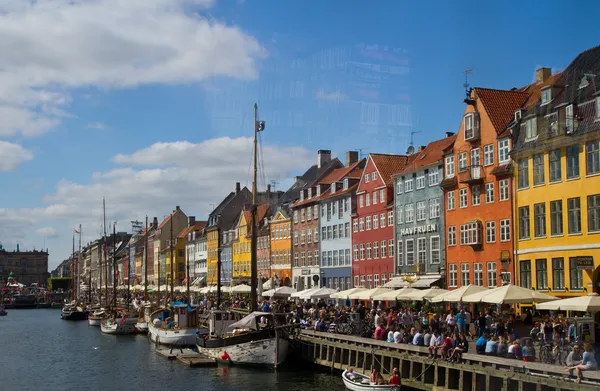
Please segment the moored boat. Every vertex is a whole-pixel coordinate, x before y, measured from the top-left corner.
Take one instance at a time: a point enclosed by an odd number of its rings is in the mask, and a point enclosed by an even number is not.
[[[191,307],[184,303],[174,303],[171,307],[171,311],[163,310],[156,311],[150,315],[150,322],[147,323],[150,340],[158,344],[173,346],[192,346],[195,344],[198,320],[197,307]]]
[[[37,308],[37,299],[35,295],[31,294],[18,294],[13,296],[13,304],[15,309],[33,309]]]
[[[380,385],[372,384],[369,377],[365,375],[351,371],[345,370],[342,374],[342,379],[346,388],[347,389],[353,391],[400,391],[400,385],[394,385],[386,384]]]
[[[0,306],[0,316],[5,316],[7,315],[7,311],[5,310],[4,306]]]
[[[87,320],[88,318],[88,311],[72,303],[64,305],[61,311],[61,319],[66,320],[76,321]]]
[[[101,325],[101,331],[106,334],[121,335],[125,335],[134,334],[136,330],[135,327],[135,323],[131,321],[131,318],[125,318],[118,319],[114,318],[106,318],[102,320]]]
[[[91,326],[100,326],[103,318],[105,314],[105,312],[101,310],[102,311],[96,311],[88,316],[88,324]]]

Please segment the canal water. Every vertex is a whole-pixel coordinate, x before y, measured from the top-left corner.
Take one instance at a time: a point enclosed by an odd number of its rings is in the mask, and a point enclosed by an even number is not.
[[[35,310],[9,310],[8,316],[0,317],[0,390],[15,391],[33,390],[38,391],[103,390],[171,390],[268,391],[283,390],[288,391],[345,390],[340,377],[317,371],[294,360],[293,356],[279,371],[233,367],[203,368],[189,368],[176,360],[170,361],[156,354],[146,336],[112,336],[102,334],[99,327],[89,327],[86,322],[72,322],[60,320],[60,310],[39,309]]]

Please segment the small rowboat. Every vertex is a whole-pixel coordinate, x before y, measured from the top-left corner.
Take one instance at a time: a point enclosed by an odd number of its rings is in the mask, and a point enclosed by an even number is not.
[[[342,379],[346,388],[347,389],[353,391],[400,391],[400,385],[377,385],[370,383],[370,379],[368,376],[354,372],[351,373],[345,370],[342,375]]]

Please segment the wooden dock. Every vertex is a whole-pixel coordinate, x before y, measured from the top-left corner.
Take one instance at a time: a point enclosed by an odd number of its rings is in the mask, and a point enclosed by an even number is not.
[[[343,370],[352,366],[356,371],[367,374],[375,367],[385,374],[390,374],[393,368],[398,368],[404,385],[422,390],[497,391],[559,391],[563,390],[580,391],[596,391],[600,389],[600,371],[584,371],[584,379],[580,385],[569,377],[564,367],[553,365],[467,353],[463,355],[463,363],[458,364],[428,358],[427,348],[410,345],[390,343],[366,338],[305,330],[301,330],[294,338],[298,343],[303,358],[316,364],[335,370]],[[475,341],[471,341],[470,350],[475,350]]]
[[[213,358],[208,357],[201,354],[192,349],[186,348],[179,348],[159,347],[155,351],[161,356],[166,358],[170,360],[177,360],[183,363],[189,367],[204,367],[217,366],[217,360]]]

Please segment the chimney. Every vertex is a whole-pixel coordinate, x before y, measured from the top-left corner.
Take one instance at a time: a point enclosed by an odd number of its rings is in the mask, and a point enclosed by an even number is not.
[[[176,209],[172,212],[175,213],[177,212],[180,211],[180,206],[176,206]]]
[[[318,167],[319,169],[325,164],[331,160],[331,150],[319,150],[318,153]]]
[[[450,137],[454,135],[456,133],[452,132],[446,132],[446,137]]]
[[[195,225],[196,219],[195,221],[195,216],[189,216],[188,219],[188,226],[191,227],[194,225]]]
[[[346,167],[348,167],[358,161],[358,155],[359,155],[358,151],[350,151],[346,152]]]
[[[235,194],[237,194],[241,191],[240,182],[236,182],[235,190]]]
[[[266,196],[267,200],[270,200],[271,196],[271,186],[269,183],[267,186],[266,192]]]
[[[536,70],[536,82],[537,84],[542,83],[549,79],[552,75],[552,71],[551,68],[540,68]]]
[[[301,178],[301,176],[295,176],[294,178],[294,182],[295,184],[299,183],[299,182]]]
[[[422,145],[418,147],[418,152],[421,152],[427,147]]]
[[[157,229],[158,225],[158,220],[156,216],[155,218],[154,216],[152,225],[154,229]]]

